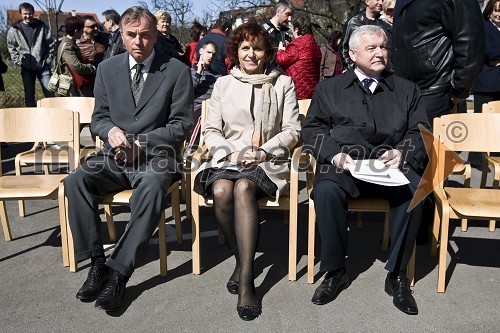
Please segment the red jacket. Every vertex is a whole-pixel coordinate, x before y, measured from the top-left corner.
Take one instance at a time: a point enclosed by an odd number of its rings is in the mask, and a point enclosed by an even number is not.
[[[285,50],[278,50],[276,57],[277,64],[285,71],[285,74],[291,77],[295,85],[296,93],[298,99],[308,99],[312,97],[315,87],[319,81],[320,77],[320,65],[322,56],[320,48],[312,34],[305,34],[295,39],[287,45]]]

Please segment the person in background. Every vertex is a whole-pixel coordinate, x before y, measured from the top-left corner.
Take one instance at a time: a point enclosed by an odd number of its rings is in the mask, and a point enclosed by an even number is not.
[[[211,41],[207,41],[201,46],[198,63],[191,69],[191,74],[193,82],[194,94],[194,119],[196,123],[192,131],[189,136],[189,140],[183,155],[186,157],[191,154],[199,142],[199,132],[201,125],[201,114],[202,102],[210,98],[212,94],[213,88],[216,81],[221,75],[214,72],[211,66],[217,51],[217,45]]]
[[[269,19],[264,21],[263,26],[266,31],[270,34],[273,47],[274,51],[271,61],[273,64],[277,65],[275,60],[276,52],[278,51],[280,43],[285,46],[292,41],[292,36],[289,30],[289,25],[293,11],[291,5],[286,1],[280,0],[275,7],[274,15]]]
[[[482,105],[491,101],[496,101],[500,100],[500,0],[490,0],[485,7],[483,11],[485,35],[485,59],[484,66],[482,71],[476,80],[473,88],[474,96],[474,112],[479,114],[482,110]]]
[[[367,25],[376,25],[381,27],[385,30],[388,40],[389,61],[392,60],[392,37],[391,26],[383,20],[381,18],[383,0],[364,0],[366,7],[360,10],[359,13],[349,19],[345,25],[341,43],[341,51],[343,66],[344,70],[351,68],[354,64],[349,54],[349,41],[351,33],[360,26]],[[390,62],[387,69],[393,71],[391,62]]]
[[[197,44],[194,55],[197,63],[198,59],[199,51],[201,47],[205,42],[210,41],[214,42],[217,46],[217,51],[211,67],[214,73],[221,75],[227,75],[230,67],[230,62],[226,55],[225,45],[226,41],[232,30],[232,26],[231,22],[223,18],[217,19],[210,32],[202,38],[200,40]]]
[[[157,19],[158,23],[157,22],[158,35],[157,42],[155,48],[159,51],[165,54],[173,57],[178,59],[184,63],[185,54],[180,43],[176,37],[170,32],[171,24],[171,17],[169,13],[164,10],[159,10],[154,14]]]
[[[121,37],[121,33],[119,28],[120,16],[115,10],[111,9],[102,12],[103,18],[103,25],[105,30],[110,34],[108,44],[109,44],[104,57],[106,59],[117,54],[125,52],[126,50],[123,43],[123,39]]]
[[[7,37],[7,46],[12,60],[14,64],[21,67],[21,75],[23,83],[25,98],[25,107],[36,107],[35,92],[35,86],[37,77],[41,85],[45,97],[54,97],[53,92],[49,90],[48,85],[51,75],[51,65],[54,53],[54,43],[50,33],[50,29],[41,21],[34,17],[34,7],[29,3],[24,2],[19,5],[19,11],[23,19],[17,22],[8,30]]]
[[[393,21],[394,9],[396,2],[396,0],[384,0],[383,4],[382,5],[383,11],[381,16],[382,20],[383,20],[391,26],[393,25]]]
[[[261,307],[255,291],[253,266],[260,226],[258,199],[267,196],[278,198],[287,192],[289,169],[288,164],[275,165],[276,158],[286,159],[299,140],[300,128],[298,106],[293,83],[290,77],[284,75],[269,62],[273,53],[270,36],[254,18],[234,29],[227,43],[227,52],[233,63],[237,63],[229,75],[220,77],[215,83],[205,121],[202,126],[205,143],[212,156],[211,160],[201,165],[195,180],[194,190],[205,196],[213,195],[217,224],[224,235],[229,249],[236,259],[236,266],[226,285],[229,293],[239,295],[236,309],[240,318],[247,321],[255,319],[261,312]],[[226,169],[230,164],[237,169]]]
[[[8,67],[1,57],[0,58],[0,91],[5,91],[5,88],[3,79],[2,74],[6,73],[8,69]]]
[[[386,71],[388,61],[387,38],[382,27],[371,25],[364,25],[354,30],[349,39],[350,54],[355,66],[340,75],[320,82],[316,89],[303,126],[304,151],[310,151],[317,160],[315,182],[311,196],[317,216],[317,224],[321,240],[321,260],[320,271],[326,273],[323,281],[317,288],[311,300],[314,304],[323,305],[333,301],[350,283],[346,268],[348,244],[347,200],[368,193],[372,196],[378,195],[387,199],[390,207],[389,216],[390,252],[385,268],[388,272],[385,281],[385,292],[393,298],[392,303],[402,312],[413,315],[418,314],[418,308],[406,277],[407,266],[413,250],[421,216],[421,204],[407,211],[420,180],[416,172],[421,166],[426,156],[425,146],[419,129],[420,125],[430,128],[417,84]],[[356,160],[375,159],[389,169],[401,169],[411,183],[400,186],[386,186],[370,183],[356,179],[348,171],[350,166],[356,166]]]
[[[339,51],[339,47],[342,34],[342,31],[333,31],[329,36],[326,44],[320,48],[322,56],[320,67],[320,80],[321,80],[334,76],[342,74],[342,65],[341,56]]]
[[[109,35],[106,33],[98,30],[98,24],[93,16],[83,16],[82,18],[84,21],[84,26],[83,33],[80,38],[75,41],[80,50],[84,60],[90,63],[97,68],[98,64],[103,61],[109,41]]]
[[[71,16],[65,19],[66,34],[63,38],[59,46],[57,53],[58,58],[56,61],[62,60],[60,66],[62,73],[73,76],[73,82],[68,96],[93,96],[90,86],[78,87],[75,84],[75,76],[78,75],[92,76],[93,80],[95,77],[96,68],[92,63],[85,62],[80,50],[77,45],[76,41],[80,39],[84,30],[84,20],[78,16]]]
[[[294,83],[296,91],[296,95],[298,99],[310,99],[314,93],[314,89],[320,79],[321,50],[312,33],[312,27],[310,19],[306,14],[299,13],[293,16],[292,21],[292,30],[294,38],[286,47],[280,41],[279,49],[276,55],[276,64],[285,71],[285,74],[291,77]]]
[[[197,62],[195,54],[197,45],[201,38],[203,38],[207,33],[207,28],[199,23],[199,22],[195,20],[189,30],[189,33],[191,37],[192,41],[186,48],[185,53],[185,64],[191,68],[195,66]]]

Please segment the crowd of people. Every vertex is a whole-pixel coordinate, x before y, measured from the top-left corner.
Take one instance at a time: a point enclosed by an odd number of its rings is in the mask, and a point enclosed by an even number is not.
[[[434,204],[428,200],[407,211],[428,160],[419,127],[431,128],[433,118],[446,114],[474,91],[475,112],[480,112],[482,103],[500,99],[500,0],[489,0],[482,13],[476,0],[365,0],[365,7],[346,22],[343,31],[332,31],[323,48],[315,40],[311,18],[285,1],[277,2],[271,17],[260,24],[253,18],[237,27],[221,17],[208,29],[195,21],[189,30],[192,41],[185,49],[170,31],[171,15],[163,9],[153,13],[141,7],[133,6],[120,15],[112,9],[102,12],[105,32],[99,32],[94,17],[68,17],[65,22],[66,33],[56,53],[48,27],[33,17],[34,9],[28,2],[18,6],[22,17],[8,32],[8,46],[13,62],[21,67],[26,106],[35,106],[34,90],[36,77],[40,80],[46,97],[55,95],[48,88],[52,59],[62,62],[64,71],[74,78],[70,96],[95,96],[96,102],[90,130],[106,142],[106,148],[66,178],[65,186],[69,207],[69,219],[78,260],[92,259],[89,275],[75,297],[83,301],[96,300],[95,307],[109,311],[120,309],[126,284],[166,205],[165,194],[171,183],[180,177],[176,159],[185,140],[187,152],[196,147],[201,132],[212,157],[201,165],[196,176],[194,191],[213,198],[217,223],[235,260],[235,268],[226,285],[229,293],[238,295],[237,312],[242,320],[253,320],[261,314],[260,302],[255,292],[253,265],[259,232],[258,198],[287,195],[289,166],[275,161],[287,159],[292,148],[302,139],[306,150],[317,159],[317,174],[312,194],[322,243],[320,271],[326,275],[312,297],[312,303],[322,305],[332,302],[350,283],[346,269],[347,247],[346,201],[367,192],[387,198],[389,205],[391,247],[386,267],[385,291],[393,297],[393,305],[406,314],[418,314],[418,308],[405,274],[409,259],[421,229],[425,231],[433,217],[423,216],[423,206]],[[106,259],[100,234],[97,205],[106,193],[133,187],[129,226],[120,238],[111,255]],[[370,184],[354,179],[347,171],[356,159],[379,159],[387,168],[402,168],[410,183],[396,188]],[[297,99],[311,99],[309,113],[301,126]],[[201,104],[209,98],[210,102],[205,118],[201,123]]]

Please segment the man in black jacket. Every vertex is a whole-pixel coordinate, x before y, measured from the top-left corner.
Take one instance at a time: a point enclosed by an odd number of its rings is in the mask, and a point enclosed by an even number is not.
[[[378,194],[387,199],[390,205],[389,226],[391,245],[389,256],[385,267],[389,272],[385,281],[385,292],[392,296],[394,305],[400,310],[408,314],[418,314],[418,308],[410,290],[406,272],[416,239],[421,213],[420,205],[407,212],[419,180],[415,170],[421,167],[426,154],[419,126],[429,127],[418,87],[412,82],[392,74],[386,68],[388,59],[387,40],[383,28],[372,25],[365,25],[358,28],[352,33],[349,44],[351,57],[356,67],[322,82],[317,85],[302,131],[306,151],[310,150],[317,160],[315,185],[311,196],[314,201],[321,241],[321,272],[326,272],[325,279],[316,290],[312,299],[313,304],[323,305],[334,300],[339,293],[350,285],[346,270],[347,240],[347,198],[357,198],[361,193]],[[383,164],[390,169],[400,168],[410,181],[408,185],[394,186],[385,186],[368,183],[354,178],[347,172],[349,165],[359,167],[355,160],[372,159],[371,163]]]
[[[477,76],[483,67],[484,47],[484,22],[477,0],[398,0],[396,4],[394,14],[393,37],[395,73],[417,83],[423,93],[423,100],[431,126],[433,118],[449,113],[453,103],[462,101],[470,95],[470,90]]]
[[[292,41],[292,36],[290,31],[288,25],[291,20],[292,10],[291,5],[286,1],[279,1],[276,5],[274,15],[269,19],[264,21],[262,25],[266,31],[270,34],[272,44],[274,52],[271,62],[276,65],[275,57],[280,45],[285,46]]]
[[[103,25],[105,30],[110,34],[109,39],[109,45],[104,56],[105,59],[118,54],[122,53],[126,51],[121,35],[119,27],[119,23],[121,18],[119,14],[115,10],[112,9],[102,12],[103,18]]]
[[[391,27],[388,23],[381,19],[382,6],[383,0],[365,0],[366,8],[361,10],[359,13],[349,19],[346,23],[344,28],[343,37],[340,46],[341,46],[342,64],[344,69],[351,68],[354,64],[349,55],[349,40],[353,31],[360,26],[369,24],[370,25],[376,25],[381,27],[384,29],[388,39],[389,60],[391,60],[392,44],[392,31]],[[387,69],[392,70],[392,64],[389,63],[389,65]]]

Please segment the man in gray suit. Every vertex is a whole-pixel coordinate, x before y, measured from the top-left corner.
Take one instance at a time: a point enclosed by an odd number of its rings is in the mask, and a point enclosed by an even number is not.
[[[91,267],[86,281],[77,293],[76,298],[86,302],[96,299],[95,307],[108,311],[118,310],[122,303],[126,283],[134,270],[136,259],[141,257],[166,205],[166,190],[179,177],[176,156],[185,137],[193,123],[193,90],[189,68],[177,60],[154,50],[156,39],[156,18],[147,9],[132,6],[123,13],[121,23],[121,31],[127,52],[118,55],[102,62],[97,70],[94,93],[96,102],[91,124],[91,132],[105,141],[107,149],[85,163],[65,180],[65,189],[68,200],[69,221],[75,244],[76,260],[91,259]],[[115,246],[113,252],[106,261],[100,232],[101,221],[98,212],[98,205],[106,194],[130,188],[134,190],[130,202],[131,215],[127,228]]]

